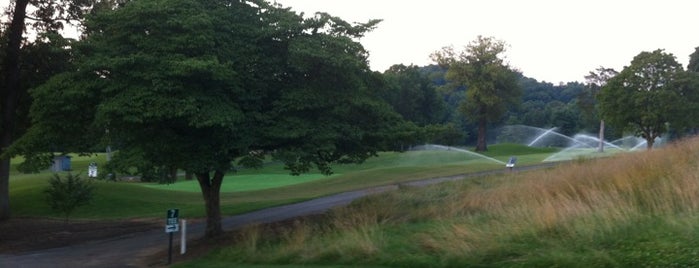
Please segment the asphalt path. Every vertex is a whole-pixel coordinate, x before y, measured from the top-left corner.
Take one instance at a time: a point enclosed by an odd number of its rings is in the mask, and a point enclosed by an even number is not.
[[[163,230],[155,230],[117,237],[110,239],[88,242],[76,245],[32,252],[27,252],[14,255],[0,255],[0,268],[69,267],[138,267],[144,265],[143,260],[147,257],[163,250],[167,250],[169,238],[163,226]],[[222,219],[223,230],[233,230],[251,224],[261,224],[275,222],[303,216],[323,213],[334,207],[344,206],[359,198],[369,195],[399,189],[397,184],[341,193],[297,203],[275,207],[229,217]],[[419,187],[444,182],[491,175],[552,167],[559,163],[547,163],[531,166],[517,167],[513,170],[503,169],[463,174],[401,183],[400,185]],[[187,241],[203,237],[205,225],[204,221],[187,225]],[[180,233],[175,233],[173,241],[173,259],[176,260],[179,253]]]

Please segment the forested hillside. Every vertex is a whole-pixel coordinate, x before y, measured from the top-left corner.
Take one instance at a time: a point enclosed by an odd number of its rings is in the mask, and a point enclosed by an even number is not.
[[[476,125],[467,121],[468,115],[462,115],[459,111],[459,102],[466,97],[467,87],[452,88],[445,78],[446,69],[436,65],[422,66],[411,66],[395,65],[384,73],[387,82],[382,95],[404,118],[421,126],[429,125],[433,126],[446,124],[462,132],[455,140],[444,141],[436,140],[429,140],[425,142],[445,142],[465,145],[469,145],[475,142]],[[492,130],[505,125],[524,125],[545,128],[551,128],[556,127],[558,132],[567,135],[572,135],[583,132],[588,133],[597,133],[599,125],[599,118],[594,109],[595,100],[591,95],[587,86],[579,82],[574,82],[555,84],[530,78],[519,74],[518,82],[522,92],[521,105],[510,107],[504,117],[499,122],[493,123],[489,126]],[[613,136],[613,129],[608,129],[608,135]]]

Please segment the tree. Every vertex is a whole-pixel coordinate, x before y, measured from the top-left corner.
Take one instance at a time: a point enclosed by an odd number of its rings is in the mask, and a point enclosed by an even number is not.
[[[575,135],[578,129],[579,117],[579,112],[576,106],[572,103],[567,104],[559,101],[553,101],[546,104],[545,108],[546,114],[550,116],[549,121],[549,125],[557,127],[557,131],[565,135],[571,136]]]
[[[517,74],[503,60],[502,55],[505,51],[506,44],[491,37],[479,37],[466,46],[465,51],[459,52],[454,51],[453,47],[448,47],[431,55],[432,59],[447,69],[446,78],[456,86],[465,86],[467,97],[461,104],[460,110],[470,120],[477,123],[478,129],[476,151],[487,151],[486,136],[488,124],[501,120],[510,105],[516,104],[520,99],[521,91],[517,82]]]
[[[110,137],[119,147],[113,158],[138,156],[155,167],[178,167],[196,175],[204,199],[207,218],[206,237],[221,235],[220,188],[224,175],[235,165],[258,166],[267,152],[284,162],[291,173],[298,174],[314,167],[326,174],[331,173],[331,163],[358,163],[377,153],[391,136],[393,127],[401,124],[400,117],[374,95],[372,73],[368,67],[366,51],[356,40],[378,23],[351,24],[324,13],[305,19],[289,10],[260,0],[240,1],[155,0],[131,2],[118,9],[99,13],[86,21],[86,38],[75,47],[79,54],[74,70],[56,76],[32,92],[35,101],[31,111],[34,124],[27,134],[12,147],[17,151],[30,155],[40,155],[42,150],[60,144],[67,150],[78,151],[88,150],[87,145]]]
[[[590,71],[589,74],[585,77],[587,86],[585,92],[579,96],[578,101],[579,106],[583,113],[588,118],[598,118],[597,109],[595,100],[601,89],[606,84],[608,80],[618,75],[617,71],[611,68],[600,67],[594,71]],[[604,152],[604,135],[605,127],[604,120],[600,119],[599,122],[599,137],[598,152]]]
[[[699,112],[699,62],[697,61],[699,56],[699,48],[690,57],[690,62],[687,71],[681,73],[680,77],[677,82],[680,94],[685,101],[683,109],[688,113],[695,114]],[[699,119],[695,116],[685,116],[681,124],[685,128],[685,132],[676,132],[676,134],[685,135],[696,135],[699,130]]]
[[[691,100],[684,97],[692,92],[683,92],[684,87],[681,82],[681,78],[684,72],[682,67],[676,60],[674,56],[659,49],[652,52],[642,52],[633,59],[630,65],[626,67],[616,76],[608,80],[607,84],[603,86],[598,96],[602,118],[622,130],[630,130],[646,140],[648,149],[652,148],[656,139],[668,131],[668,126],[678,129],[684,127],[689,117],[696,114],[688,110]]]
[[[521,111],[518,115],[521,119],[522,124],[530,126],[545,127],[550,125],[548,120],[550,116],[548,115],[546,110],[547,104],[542,101],[536,100],[529,100],[521,104]]]
[[[18,103],[18,97],[21,93],[19,88],[20,72],[19,61],[22,36],[24,29],[24,22],[26,14],[26,10],[29,0],[16,0],[11,22],[7,30],[7,44],[2,65],[3,74],[2,92],[0,92],[0,99],[2,99],[0,130],[0,154],[4,152],[13,142],[15,129],[15,113]],[[10,159],[5,157],[0,160],[0,220],[9,219],[10,215],[9,194],[9,181]]]
[[[2,73],[0,77],[0,193],[0,220],[10,219],[9,192],[9,178],[10,160],[6,152],[15,139],[23,134],[27,122],[22,112],[28,110],[30,100],[24,97],[28,88],[26,81],[39,82],[46,81],[39,78],[46,73],[37,73],[38,70],[23,70],[23,56],[27,55],[25,49],[31,45],[23,36],[28,24],[40,36],[56,35],[63,27],[65,22],[78,22],[88,12],[94,8],[105,5],[100,3],[110,1],[87,0],[64,0],[60,1],[48,0],[31,1],[27,0],[14,0],[8,9],[9,21],[3,32],[2,59],[0,66]],[[23,76],[31,78],[23,80]],[[40,59],[40,55],[33,58]]]
[[[699,73],[699,47],[696,47],[694,52],[690,55],[690,59],[687,67],[687,71],[692,72]]]

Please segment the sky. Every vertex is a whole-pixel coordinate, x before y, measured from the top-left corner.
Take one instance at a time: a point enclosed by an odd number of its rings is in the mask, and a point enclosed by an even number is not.
[[[529,77],[556,84],[563,82],[584,81],[584,76],[601,66],[620,70],[629,65],[633,57],[644,51],[662,49],[674,55],[680,63],[686,67],[690,55],[699,45],[698,22],[699,2],[690,0],[523,0],[302,0],[276,0],[276,2],[308,16],[318,11],[326,12],[350,22],[365,22],[371,19],[383,19],[376,29],[359,41],[369,52],[370,67],[374,70],[383,72],[392,65],[399,64],[424,66],[435,63],[428,56],[446,46],[452,46],[460,51],[479,35],[494,37],[509,44],[505,56],[510,65]]]
[[[399,64],[424,66],[434,64],[429,55],[447,46],[453,46],[460,51],[479,35],[496,38],[505,42],[509,45],[505,54],[507,62],[526,76],[555,84],[562,82],[584,81],[584,76],[601,66],[618,70],[630,64],[633,57],[644,51],[663,50],[674,55],[680,63],[686,67],[690,55],[699,45],[698,24],[696,20],[699,2],[692,0],[476,0],[269,0],[310,16],[319,11],[326,12],[350,22],[366,22],[372,19],[383,19],[376,29],[359,40],[369,52],[370,65],[373,70],[383,72],[392,65]],[[5,7],[10,0],[0,0],[0,6]]]

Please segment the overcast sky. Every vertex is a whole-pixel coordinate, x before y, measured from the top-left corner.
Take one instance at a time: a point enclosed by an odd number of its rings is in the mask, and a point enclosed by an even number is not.
[[[699,2],[692,0],[471,0],[277,0],[275,1],[298,12],[304,12],[308,16],[318,11],[327,12],[351,22],[365,22],[371,19],[383,19],[376,29],[360,41],[369,52],[371,68],[382,72],[395,63],[422,65],[433,64],[428,55],[450,44],[460,50],[479,35],[495,37],[510,44],[506,56],[509,63],[529,77],[553,83],[575,81],[583,81],[586,74],[600,66],[609,67],[618,70],[629,64],[633,57],[643,51],[650,51],[661,48],[675,55],[680,63],[686,66],[689,56],[699,44],[698,21]],[[5,7],[10,0],[0,0],[0,6]]]
[[[429,55],[445,46],[451,45],[460,50],[479,35],[492,36],[509,44],[506,56],[509,63],[529,77],[553,83],[575,81],[583,81],[586,74],[600,66],[609,67],[620,70],[642,51],[650,51],[661,48],[674,55],[686,67],[689,56],[699,44],[699,12],[699,2],[692,0],[530,0],[304,0],[275,0],[280,4],[310,15],[318,11],[327,12],[351,22],[365,22],[371,19],[384,19],[375,30],[360,41],[370,53],[371,69],[383,71],[395,63],[422,65],[432,64]]]

